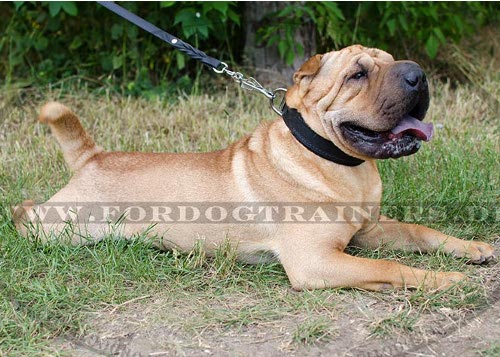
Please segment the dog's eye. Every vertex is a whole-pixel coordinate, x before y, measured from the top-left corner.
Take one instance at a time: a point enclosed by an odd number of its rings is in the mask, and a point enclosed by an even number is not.
[[[363,70],[361,71],[360,71],[351,76],[351,79],[359,80],[359,79],[367,77],[367,71]]]

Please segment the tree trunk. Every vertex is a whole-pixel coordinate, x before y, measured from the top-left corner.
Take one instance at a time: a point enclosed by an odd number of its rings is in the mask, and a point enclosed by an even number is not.
[[[303,21],[301,26],[298,26],[295,32],[294,39],[296,44],[301,44],[304,49],[304,53],[301,57],[296,53],[294,62],[291,66],[286,64],[285,60],[281,58],[278,51],[277,44],[268,47],[265,43],[259,44],[257,41],[256,34],[260,27],[264,27],[269,20],[264,17],[269,14],[280,10],[287,6],[300,6],[301,2],[292,2],[288,1],[280,2],[252,2],[244,2],[244,13],[245,45],[244,51],[246,64],[255,68],[256,72],[255,77],[262,83],[266,85],[282,86],[286,86],[292,83],[292,78],[293,74],[300,66],[303,62],[316,53],[315,29],[312,22]]]

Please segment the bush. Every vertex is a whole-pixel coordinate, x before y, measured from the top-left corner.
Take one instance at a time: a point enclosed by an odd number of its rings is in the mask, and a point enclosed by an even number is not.
[[[301,23],[312,21],[317,29],[319,42],[319,52],[342,48],[355,43],[385,49],[394,54],[407,57],[421,53],[423,49],[428,58],[434,59],[442,45],[448,42],[457,42],[465,36],[472,34],[483,26],[498,21],[498,5],[494,3],[468,2],[353,2],[305,2],[291,4],[276,12],[268,15],[269,25],[260,30],[260,36],[269,45],[277,45],[283,58],[289,63],[293,63],[293,54],[304,52],[299,44],[293,42],[292,34]]]
[[[14,81],[27,85],[48,83],[70,78],[87,78],[101,85],[106,84],[121,90],[128,94],[155,95],[178,88],[189,88],[201,65],[174,50],[153,36],[122,19],[94,2],[46,2],[0,2],[0,10],[3,14],[0,29],[3,35],[0,41],[0,75],[8,84]],[[263,45],[276,46],[285,63],[292,63],[295,55],[303,53],[303,46],[294,39],[294,31],[299,23],[308,22],[315,26],[319,52],[341,48],[354,42],[385,49],[399,57],[412,57],[423,52],[428,58],[435,58],[444,43],[455,42],[479,29],[484,25],[498,22],[497,3],[467,2],[294,2],[275,13],[270,14],[257,35]],[[231,2],[125,2],[123,6],[215,57],[240,62],[244,51],[243,25],[243,3]]]
[[[6,60],[0,61],[0,74],[8,82],[21,79],[28,80],[25,84],[51,82],[72,76],[97,78],[101,84],[115,84],[129,94],[160,92],[174,86],[183,86],[185,74],[196,70],[197,64],[189,61],[178,51],[174,51],[163,42],[94,2],[30,2],[0,3],[0,10],[8,21],[0,22],[0,29],[4,35],[0,41],[0,56]],[[238,38],[236,30],[239,24],[239,17],[234,10],[235,6],[232,2],[195,3],[153,2],[139,3],[127,2],[122,5],[131,11],[162,28],[201,48],[210,49],[207,54],[226,57],[230,55],[232,40]],[[176,83],[170,83],[166,79],[176,78]]]

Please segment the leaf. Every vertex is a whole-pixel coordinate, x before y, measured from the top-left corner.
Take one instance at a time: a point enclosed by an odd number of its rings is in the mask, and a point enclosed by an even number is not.
[[[112,70],[112,60],[108,57],[110,56],[106,56],[106,57],[101,58],[101,66],[103,70],[107,72]]]
[[[196,29],[197,31],[200,35],[201,39],[207,39],[209,36],[208,30],[208,26],[204,25],[202,26],[198,26]]]
[[[61,2],[57,1],[52,1],[54,2],[49,2],[49,13],[51,17],[56,17],[59,13],[62,7]]]
[[[132,47],[127,53],[127,57],[132,60],[136,60],[140,58],[140,55],[138,50],[137,47]]]
[[[229,6],[229,2],[223,1],[218,1],[216,2],[212,2],[210,3],[213,9],[217,10],[220,13],[225,16],[228,12]]]
[[[74,1],[64,1],[66,2],[61,2],[61,6],[64,11],[65,12],[71,16],[75,16],[78,14],[78,10],[76,5]]]
[[[126,31],[128,38],[133,40],[137,38],[139,31],[139,30],[137,26],[127,26]]]
[[[379,28],[381,28],[387,23],[388,19],[390,19],[392,15],[393,14],[389,11],[385,11],[383,12],[383,16],[382,18],[379,22]]]
[[[288,65],[292,65],[295,58],[295,53],[294,55],[293,51],[287,51],[285,61]]]
[[[276,17],[281,18],[285,17],[292,13],[292,12],[296,11],[296,5],[289,5],[285,7],[276,14]]]
[[[38,41],[34,41],[34,46],[36,50],[40,51],[45,50],[48,46],[49,42],[47,38],[45,37],[40,37],[36,40]]]
[[[436,27],[432,29],[434,33],[437,37],[441,43],[446,43],[446,39],[443,33],[440,28]]]
[[[299,43],[297,45],[297,51],[298,57],[303,57],[304,55],[305,50],[303,45]]]
[[[117,56],[113,56],[112,65],[114,70],[120,68],[122,66],[123,62],[123,56],[121,55]]]
[[[177,67],[180,71],[181,70],[185,68],[185,57],[182,53],[177,51],[176,54]]]
[[[329,14],[333,14],[336,18],[341,20],[345,20],[345,18],[341,10],[336,3],[327,1],[319,3],[322,5],[327,9]]]
[[[315,13],[313,9],[312,8],[307,6],[302,6],[304,7],[301,7],[302,12],[303,12],[302,16],[308,15],[307,16],[312,19],[316,19]]]
[[[183,26],[182,28],[184,37],[187,39],[191,38],[192,36],[196,34],[196,29],[192,27],[188,26]]]
[[[425,46],[427,53],[431,59],[434,59],[436,56],[438,51],[439,45],[438,39],[433,35],[431,34],[427,40]]]
[[[281,40],[281,36],[277,34],[275,34],[268,39],[267,44],[268,46],[275,44],[276,42],[280,43],[282,42],[286,43],[286,41]]]
[[[165,8],[172,7],[177,2],[173,1],[161,1],[160,4],[160,8]]]
[[[121,37],[123,33],[123,26],[119,24],[114,24],[111,28],[111,38],[115,40]]]
[[[455,22],[455,26],[458,31],[460,34],[464,32],[464,24],[460,17],[458,16],[454,16],[453,19],[454,24]]]
[[[396,20],[394,19],[389,19],[386,24],[388,28],[389,32],[391,36],[394,36],[396,29]]]
[[[285,41],[279,41],[278,46],[278,51],[281,58],[285,58],[285,53],[287,49],[287,42]]]
[[[436,8],[434,7],[432,3],[429,5],[432,5],[428,8],[428,12],[435,21],[439,21],[439,19]]]
[[[20,9],[25,2],[23,1],[14,1],[13,4],[14,2],[15,9],[16,11]]]
[[[75,50],[82,46],[83,44],[82,38],[79,36],[75,36],[69,47],[70,50]]]
[[[228,14],[227,14],[229,19],[239,26],[240,26],[240,18],[238,14],[233,11],[234,10],[229,9]]]
[[[181,10],[177,13],[176,14],[174,18],[174,25],[181,23],[184,27],[186,23],[192,23],[195,18],[195,10],[192,8],[186,8]]]
[[[409,30],[408,24],[405,16],[400,14],[399,16],[398,14],[398,19],[400,24],[404,31],[408,32]]]

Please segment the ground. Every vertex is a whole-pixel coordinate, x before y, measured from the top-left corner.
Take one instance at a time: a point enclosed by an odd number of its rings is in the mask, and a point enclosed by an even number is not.
[[[488,297],[488,306],[472,311],[465,309],[458,311],[444,307],[438,311],[421,314],[410,332],[390,328],[386,336],[375,336],[373,325],[380,324],[404,310],[404,302],[391,300],[391,296],[359,291],[353,295],[340,296],[332,293],[331,299],[337,299],[335,308],[306,314],[285,314],[272,321],[251,323],[247,326],[226,327],[222,323],[205,326],[201,329],[189,332],[182,328],[187,322],[178,323],[184,319],[194,319],[196,314],[181,301],[174,301],[161,293],[156,296],[147,296],[93,316],[89,320],[92,332],[82,337],[59,339],[56,343],[71,355],[83,357],[115,355],[122,356],[319,356],[443,356],[456,355],[463,356],[498,355],[500,348],[500,263],[478,269],[478,273],[483,277]],[[249,304],[259,304],[258,297],[240,296],[226,296],[222,306],[220,301],[206,309],[238,309]],[[311,334],[312,341],[297,341],[297,325],[305,321],[309,322],[304,329],[319,324],[320,335]],[[288,290],[286,294],[302,294]],[[312,331],[304,331],[304,338]],[[500,248],[500,240],[495,247]]]

